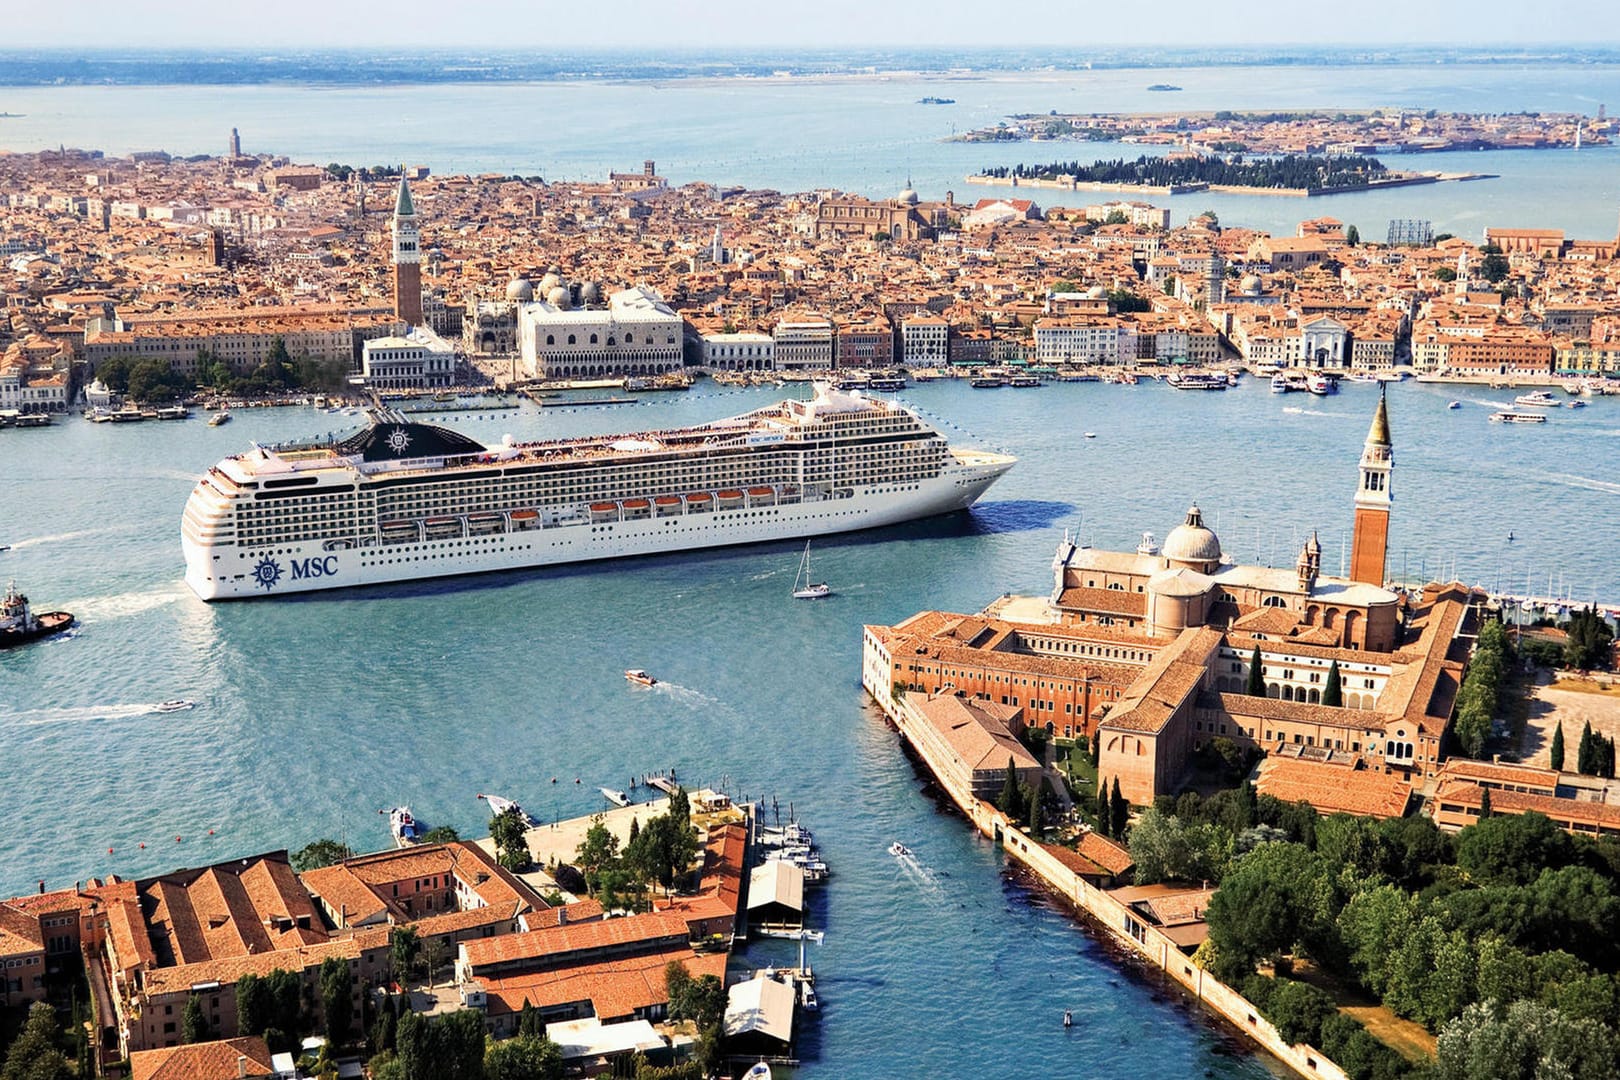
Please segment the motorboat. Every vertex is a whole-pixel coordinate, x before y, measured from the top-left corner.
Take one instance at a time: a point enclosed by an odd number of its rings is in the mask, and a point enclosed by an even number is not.
[[[1285,375],[1279,371],[1271,376],[1270,383],[1270,388],[1272,393],[1286,393],[1293,389]]]
[[[404,805],[379,812],[388,814],[390,829],[397,845],[402,848],[412,846],[421,842],[427,832],[414,817],[409,808]]]
[[[221,426],[230,421],[232,417],[229,411],[221,411],[213,416],[208,422],[208,426],[213,427]]]
[[[1453,400],[1448,403],[1446,407],[1449,410],[1461,409],[1462,405],[1461,401]]]
[[[195,708],[195,702],[188,699],[171,699],[160,703],[151,710],[158,713],[171,713],[190,710]]]
[[[798,981],[799,1005],[805,1012],[819,1012],[819,1002],[812,982],[807,979]]]
[[[888,851],[889,854],[896,857],[907,857],[912,855],[912,850],[897,841],[890,844]]]
[[[1320,396],[1324,396],[1332,393],[1332,384],[1328,377],[1320,373],[1314,373],[1308,377],[1306,387],[1310,393]]]
[[[750,1068],[744,1075],[743,1080],[772,1080],[772,1072],[768,1063],[761,1061]]]
[[[1514,399],[1514,406],[1539,408],[1550,407],[1557,407],[1559,403],[1548,391],[1539,390],[1528,394],[1520,395]]]
[[[1547,416],[1542,413],[1525,412],[1506,410],[1491,414],[1489,419],[1494,422],[1521,424],[1541,424],[1547,422]]]
[[[825,582],[813,583],[811,579],[810,566],[810,542],[807,541],[791,596],[796,599],[820,599],[833,595],[830,586]]]
[[[1572,409],[1577,409],[1587,407],[1587,402],[1576,398],[1565,403],[1566,407]]]
[[[539,823],[533,816],[529,814],[515,801],[496,795],[488,795],[480,793],[476,797],[488,803],[492,817],[509,812],[513,812],[519,815],[520,819],[529,827],[536,827]]]
[[[1095,439],[1097,436],[1095,432],[1088,431],[1084,433],[1084,438],[1089,439]]]
[[[787,824],[779,827],[764,826],[759,829],[758,840],[760,845],[770,847],[813,846],[815,840],[810,830],[796,822],[791,821]]]
[[[642,669],[627,669],[624,673],[625,678],[629,681],[638,685],[650,687],[656,685],[658,680]]]
[[[604,797],[610,802],[619,807],[627,807],[631,805],[631,801],[628,795],[623,791],[606,787],[602,787],[598,789]]]

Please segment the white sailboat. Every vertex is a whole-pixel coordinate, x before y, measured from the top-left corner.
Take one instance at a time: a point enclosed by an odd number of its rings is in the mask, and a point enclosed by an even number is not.
[[[795,581],[792,597],[796,599],[819,599],[833,595],[829,584],[812,582],[810,570],[810,543],[808,540]]]

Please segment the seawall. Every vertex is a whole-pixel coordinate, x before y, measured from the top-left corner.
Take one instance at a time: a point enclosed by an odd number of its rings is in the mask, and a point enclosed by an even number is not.
[[[1097,921],[1114,942],[1133,951],[1177,983],[1204,1008],[1233,1025],[1258,1046],[1303,1077],[1350,1080],[1344,1070],[1312,1046],[1287,1044],[1252,1002],[1198,966],[1158,929],[1144,922],[1134,911],[1068,869],[1045,846],[1020,832],[1017,824],[952,780],[950,772],[933,759],[932,742],[912,730],[915,720],[889,696],[887,687],[867,687],[867,691],[923,761],[938,784],[981,833],[999,844],[1008,857],[1039,877],[1050,890]]]

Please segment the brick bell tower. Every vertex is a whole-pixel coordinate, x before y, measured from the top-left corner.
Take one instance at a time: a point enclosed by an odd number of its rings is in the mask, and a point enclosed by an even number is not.
[[[420,238],[413,202],[402,171],[392,226],[392,248],[394,305],[395,315],[409,326],[420,326],[423,321]]]
[[[1385,397],[1381,386],[1380,398],[1360,460],[1360,481],[1355,500],[1354,526],[1349,576],[1352,580],[1382,587],[1385,583],[1389,525],[1392,503],[1390,483],[1393,465],[1392,446]]]

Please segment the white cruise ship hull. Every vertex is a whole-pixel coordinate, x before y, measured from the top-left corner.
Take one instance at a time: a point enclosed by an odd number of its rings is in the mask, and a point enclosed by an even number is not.
[[[935,477],[910,484],[854,488],[848,496],[608,523],[555,525],[440,541],[368,546],[332,551],[318,540],[251,554],[234,547],[208,548],[182,535],[187,584],[204,600],[239,599],[675,552],[715,547],[788,540],[881,527],[967,509],[1013,464],[1013,458],[987,454],[954,459]]]

